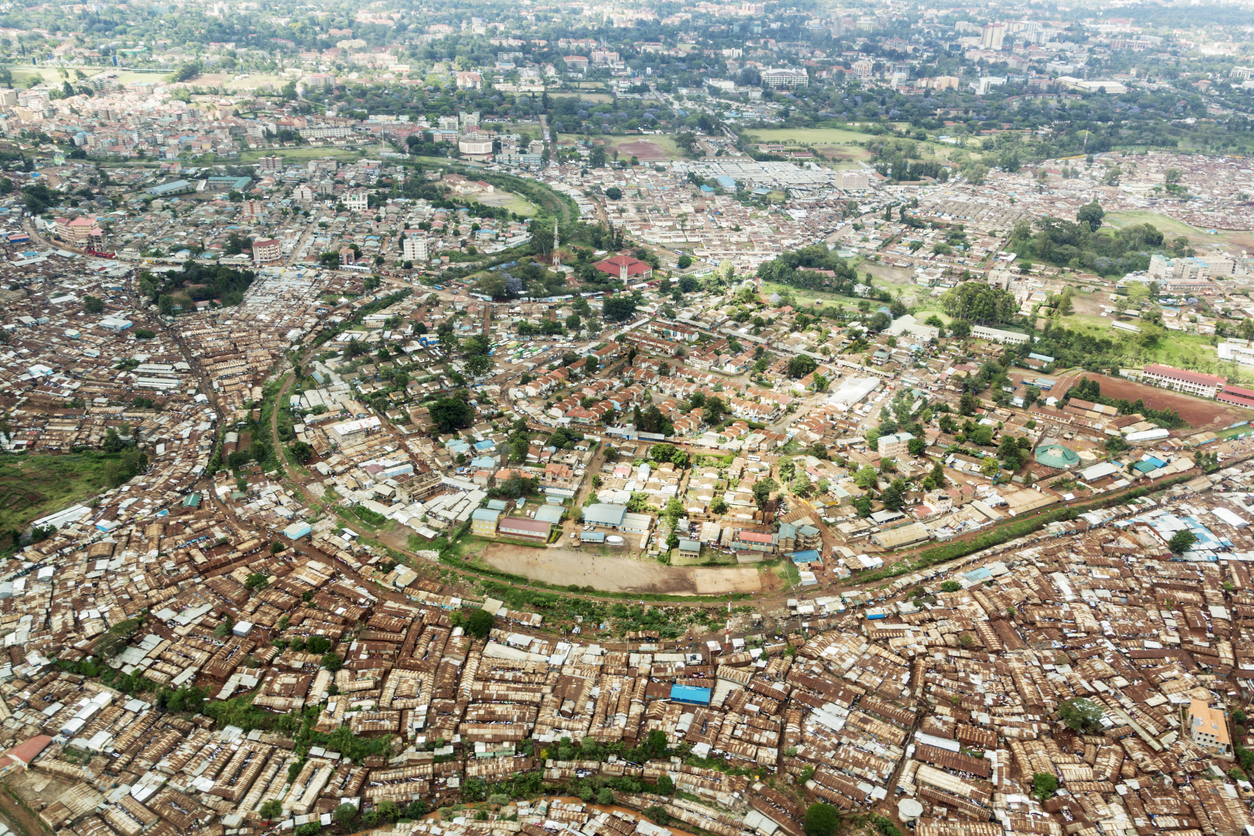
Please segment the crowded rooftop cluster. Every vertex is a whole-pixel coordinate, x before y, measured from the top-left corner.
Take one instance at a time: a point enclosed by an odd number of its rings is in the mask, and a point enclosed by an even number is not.
[[[1254,278],[1249,118],[1254,52],[1239,36],[1254,20],[1235,7],[1052,8],[1018,4],[937,10],[894,0],[856,9],[731,2],[431,6],[224,1],[194,7],[14,5],[0,27],[0,637],[0,830],[98,836],[378,833],[432,836],[851,836],[1254,832],[1251,624],[1254,608]]]

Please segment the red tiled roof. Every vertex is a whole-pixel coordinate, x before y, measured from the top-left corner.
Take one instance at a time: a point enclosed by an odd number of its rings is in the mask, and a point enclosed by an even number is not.
[[[1171,379],[1180,380],[1199,384],[1220,385],[1226,383],[1226,378],[1185,370],[1163,365],[1154,364],[1145,366],[1144,371],[1148,374],[1154,374]]]

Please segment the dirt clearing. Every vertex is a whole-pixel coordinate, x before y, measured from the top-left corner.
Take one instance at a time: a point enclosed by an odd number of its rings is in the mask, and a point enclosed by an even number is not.
[[[635,141],[620,144],[616,147],[621,156],[634,156],[640,161],[645,162],[665,159],[670,156],[658,145],[650,141]]]
[[[485,549],[481,559],[493,568],[560,586],[575,584],[611,592],[687,595],[709,595],[742,592],[752,593],[762,590],[757,567],[670,567],[652,561],[604,555],[561,548],[537,549],[493,543]]]
[[[1088,372],[1070,374],[1067,379],[1067,388],[1076,384],[1083,376],[1096,381],[1100,384],[1102,396],[1133,401],[1141,399],[1147,407],[1154,409],[1174,409],[1193,428],[1175,431],[1175,435],[1188,435],[1193,432],[1225,428],[1237,422],[1254,418],[1254,412],[1235,406],[1224,404],[1131,381]],[[1060,397],[1067,391],[1060,388],[1060,392],[1050,391],[1050,395]]]

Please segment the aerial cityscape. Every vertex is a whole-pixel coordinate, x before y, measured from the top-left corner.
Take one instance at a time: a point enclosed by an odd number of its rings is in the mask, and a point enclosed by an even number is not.
[[[1254,834],[1254,268],[1254,6],[1213,2],[1006,3],[500,2],[17,2],[0,4],[0,728],[0,836],[238,836],[373,833],[403,836],[1185,836]]]

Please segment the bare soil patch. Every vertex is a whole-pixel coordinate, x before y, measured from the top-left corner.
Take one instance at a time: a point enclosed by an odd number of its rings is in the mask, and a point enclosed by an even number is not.
[[[535,549],[492,542],[483,552],[482,560],[490,566],[502,571],[561,586],[574,584],[611,592],[687,595],[708,595],[760,591],[761,584],[757,567],[673,567],[650,561],[561,548]]]
[[[1123,379],[1087,372],[1070,376],[1067,381],[1068,389],[1084,376],[1095,380],[1100,384],[1102,396],[1133,401],[1142,400],[1147,407],[1155,409],[1174,409],[1196,431],[1215,430],[1227,427],[1234,423],[1254,417],[1251,411],[1236,407]],[[1067,390],[1063,390],[1056,395],[1060,397]]]
[[[634,156],[641,161],[653,161],[667,158],[666,152],[658,145],[650,141],[640,140],[617,145],[617,149],[620,153],[620,157],[628,157]]]

